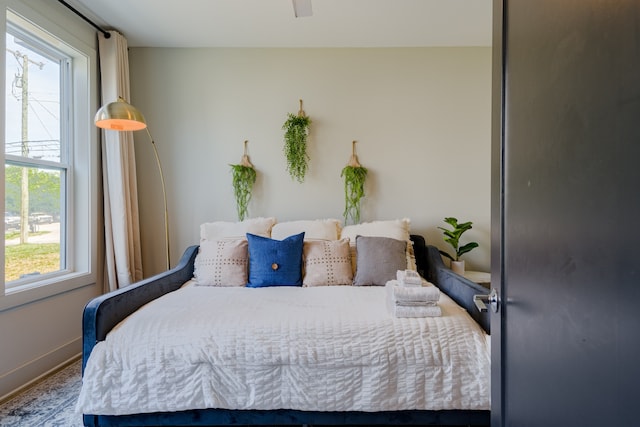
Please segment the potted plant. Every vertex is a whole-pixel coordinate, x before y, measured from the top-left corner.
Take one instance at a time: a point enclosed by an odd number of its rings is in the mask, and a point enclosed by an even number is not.
[[[352,141],[352,154],[348,165],[344,167],[341,173],[341,177],[344,177],[345,203],[344,218],[346,226],[349,216],[355,225],[360,222],[360,203],[363,196],[364,198],[364,185],[368,170],[361,166],[355,153],[355,145],[356,141]]]
[[[287,169],[291,177],[301,183],[303,182],[307,171],[309,157],[306,151],[308,132],[311,120],[305,113],[302,108],[302,100],[300,100],[300,108],[297,115],[289,113],[287,119],[282,128],[285,132],[284,137],[285,144],[283,149],[287,162]]]
[[[247,145],[248,141],[244,140],[244,153],[240,164],[230,164],[233,178],[232,182],[236,204],[238,219],[241,221],[246,218],[248,210],[248,204],[251,198],[253,186],[256,180],[257,174],[247,155]]]
[[[461,275],[464,274],[465,268],[464,260],[460,260],[460,257],[464,254],[479,246],[477,242],[470,242],[459,247],[459,240],[463,233],[472,228],[472,222],[458,223],[457,219],[453,217],[447,217],[443,220],[453,228],[452,230],[441,227],[436,227],[443,231],[444,235],[444,241],[450,244],[454,248],[455,257],[446,252],[441,250],[439,252],[444,256],[451,260],[451,269],[455,272]]]

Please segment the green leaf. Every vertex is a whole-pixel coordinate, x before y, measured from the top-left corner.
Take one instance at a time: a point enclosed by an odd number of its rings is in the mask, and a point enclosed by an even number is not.
[[[457,219],[453,217],[446,217],[444,220],[444,222],[448,223],[450,225],[455,228],[457,227]]]
[[[459,257],[464,254],[479,246],[478,243],[474,242],[470,242],[460,247],[457,252],[457,256]]]
[[[449,230],[446,230],[442,229],[444,230],[443,233],[445,236],[451,239],[456,240],[459,238],[459,235]]]
[[[462,231],[461,232],[461,233],[468,230],[472,228],[472,222],[464,222],[466,223],[458,224],[458,226],[456,228]]]
[[[460,256],[479,246],[477,242],[471,242],[459,247],[460,239],[463,233],[472,228],[472,222],[467,222],[459,223],[456,217],[446,217],[443,221],[453,227],[452,230],[441,227],[436,227],[443,231],[443,240],[452,246],[456,254],[456,258],[454,258],[445,252],[439,251],[444,255],[454,261],[459,261]]]
[[[239,165],[230,165],[233,178],[232,179],[232,183],[234,191],[234,195],[236,202],[236,207],[238,218],[241,221],[246,218],[248,210],[248,204],[251,198],[253,186],[256,180],[257,174],[254,168],[238,164]]]
[[[453,261],[455,261],[455,260],[451,255],[444,251],[440,250],[439,251],[439,252],[441,255],[446,257]]]
[[[446,238],[445,236],[444,241],[450,244],[453,248],[457,250],[458,246],[458,239],[452,238]]]
[[[309,157],[306,152],[308,129],[311,123],[311,119],[306,116],[299,116],[288,113],[287,119],[281,128],[285,131],[284,138],[285,144],[283,149],[287,162],[287,169],[291,177],[301,183],[303,182],[308,168],[308,163]]]
[[[346,224],[349,218],[351,218],[354,224],[360,222],[360,203],[365,194],[364,191],[364,186],[368,170],[362,167],[345,166],[341,172],[341,177],[344,177],[345,207],[343,214]]]

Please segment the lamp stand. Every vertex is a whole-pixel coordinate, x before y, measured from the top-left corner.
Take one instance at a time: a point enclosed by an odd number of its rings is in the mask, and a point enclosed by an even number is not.
[[[163,197],[164,207],[164,221],[165,235],[166,257],[166,265],[167,271],[170,267],[170,256],[169,235],[168,212],[167,199],[165,181],[160,159],[158,153],[155,142],[148,128],[149,127],[145,127],[151,143],[154,153],[161,180]]]

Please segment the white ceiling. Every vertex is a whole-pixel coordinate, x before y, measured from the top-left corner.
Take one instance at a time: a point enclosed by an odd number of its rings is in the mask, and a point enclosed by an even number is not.
[[[312,17],[295,18],[291,0],[67,0],[67,2],[105,29],[115,29],[126,35],[130,47],[408,47],[431,46],[491,46],[492,0],[312,0]]]

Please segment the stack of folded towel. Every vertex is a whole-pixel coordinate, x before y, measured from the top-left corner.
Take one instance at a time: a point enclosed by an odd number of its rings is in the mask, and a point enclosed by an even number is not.
[[[438,288],[428,283],[418,276],[417,277],[420,283],[416,285],[413,274],[403,271],[398,271],[398,280],[391,280],[386,283],[387,291],[387,298],[389,309],[394,317],[434,317],[441,316],[441,309],[438,304],[440,294]]]
[[[414,270],[397,270],[397,275],[396,273],[397,280],[401,286],[422,286],[422,282],[423,280],[419,274]]]

